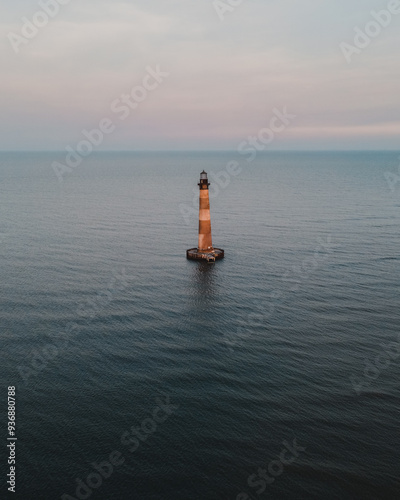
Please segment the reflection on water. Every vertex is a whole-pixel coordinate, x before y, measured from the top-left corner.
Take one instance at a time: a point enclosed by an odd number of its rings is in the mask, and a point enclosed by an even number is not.
[[[220,264],[220,262],[214,263],[196,262],[194,263],[190,263],[193,267],[190,277],[190,283],[191,289],[193,294],[200,297],[209,297],[214,295],[216,291],[216,278],[218,274],[216,267]]]

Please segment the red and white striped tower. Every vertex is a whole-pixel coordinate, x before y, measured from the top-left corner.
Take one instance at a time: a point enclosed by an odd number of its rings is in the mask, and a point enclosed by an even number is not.
[[[208,181],[207,174],[204,170],[200,175],[200,181],[198,185],[200,189],[199,200],[199,224],[198,247],[198,251],[202,252],[206,252],[212,250],[211,220],[210,213],[209,191],[209,187],[210,183]]]
[[[218,248],[214,248],[212,244],[211,225],[209,193],[209,184],[207,174],[204,170],[200,175],[200,181],[198,184],[200,192],[199,195],[199,223],[198,246],[199,247],[187,250],[187,258],[193,260],[205,260],[208,262],[213,262],[224,257],[224,250]]]

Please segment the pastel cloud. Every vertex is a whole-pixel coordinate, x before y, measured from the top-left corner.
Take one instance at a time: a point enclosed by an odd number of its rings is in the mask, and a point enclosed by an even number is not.
[[[364,27],[371,18],[370,9],[376,9],[376,2],[367,0],[355,7],[344,1],[305,0],[296,3],[291,0],[245,0],[221,22],[214,9],[212,0],[147,0],[137,1],[73,0],[61,8],[59,14],[15,55],[6,36],[10,32],[20,32],[22,15],[30,19],[39,8],[35,2],[5,0],[0,7],[0,54],[4,65],[0,85],[0,149],[61,149],[79,139],[82,129],[96,126],[100,119],[110,115],[110,104],[117,97],[142,81],[147,66],[159,66],[170,75],[118,128],[102,147],[109,149],[234,149],[242,140],[266,126],[275,107],[287,106],[298,118],[274,146],[278,148],[320,149],[397,148],[400,129],[400,102],[398,90],[400,71],[398,56],[400,15],[394,16],[391,24],[348,64],[339,47],[340,42],[352,42],[355,26]]]

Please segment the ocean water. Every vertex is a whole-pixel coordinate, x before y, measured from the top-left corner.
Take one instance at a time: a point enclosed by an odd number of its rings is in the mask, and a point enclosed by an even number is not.
[[[64,160],[61,153],[1,153],[0,158],[0,266],[1,362],[3,446],[0,498],[39,500],[82,498],[120,500],[375,499],[399,499],[400,434],[399,239],[400,183],[391,191],[384,172],[397,172],[398,158],[395,152],[277,153],[261,154],[249,164],[235,153],[101,153],[92,155],[59,182],[50,163]],[[184,252],[197,244],[197,184],[201,170],[209,172],[213,243],[225,249],[225,259],[212,265],[187,261]],[[6,482],[6,387],[16,386],[17,492],[8,494]],[[228,174],[226,165],[238,160],[240,171]]]

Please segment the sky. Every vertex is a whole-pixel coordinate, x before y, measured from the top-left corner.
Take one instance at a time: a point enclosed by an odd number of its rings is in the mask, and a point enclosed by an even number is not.
[[[57,0],[2,0],[0,7],[0,150],[64,150],[67,145],[73,147],[85,138],[83,132],[98,128],[101,122],[108,131],[96,147],[101,150],[234,150],[264,129],[263,137],[269,137],[267,148],[271,150],[398,150],[400,135],[400,0],[228,0],[224,1],[204,0],[58,0],[64,4],[54,4]],[[277,110],[286,111],[292,118],[275,132],[267,134]],[[368,28],[371,34],[357,47],[354,40],[357,26],[363,33]],[[370,12],[388,10],[388,5],[399,13],[383,14],[381,27]],[[53,5],[52,17],[39,14],[47,3]],[[121,111],[123,94],[130,99],[129,111]],[[32,34],[25,26],[26,20],[40,24]]]

